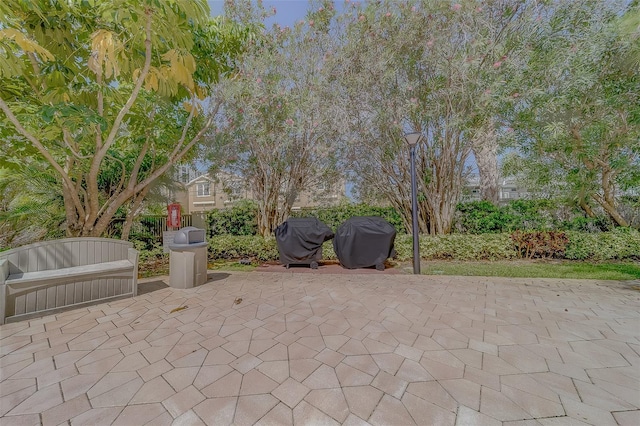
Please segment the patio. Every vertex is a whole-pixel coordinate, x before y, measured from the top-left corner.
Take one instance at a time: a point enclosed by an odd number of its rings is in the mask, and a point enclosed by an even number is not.
[[[141,281],[139,296],[0,327],[0,422],[7,425],[161,425],[165,424],[360,425],[636,425],[640,424],[640,294],[636,283],[540,279],[514,279],[383,274],[312,274],[291,270],[284,272],[209,273],[209,283],[190,290],[169,289],[159,278]]]

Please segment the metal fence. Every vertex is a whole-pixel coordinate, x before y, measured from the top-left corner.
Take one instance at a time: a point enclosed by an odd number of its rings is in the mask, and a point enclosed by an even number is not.
[[[134,231],[141,232],[152,235],[160,241],[162,238],[163,232],[169,230],[167,227],[167,216],[158,215],[156,216],[142,216],[136,225]],[[192,226],[192,215],[182,215],[181,218],[180,228],[188,226]]]

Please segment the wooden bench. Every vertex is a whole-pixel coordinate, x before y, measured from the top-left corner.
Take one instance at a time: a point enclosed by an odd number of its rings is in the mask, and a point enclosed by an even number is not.
[[[69,238],[58,240],[35,243],[0,253],[0,324],[45,315],[65,309],[98,303],[119,298],[130,297],[137,295],[138,253],[129,242],[104,238]]]

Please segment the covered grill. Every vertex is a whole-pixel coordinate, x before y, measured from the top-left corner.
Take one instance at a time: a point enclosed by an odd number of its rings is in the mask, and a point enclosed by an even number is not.
[[[317,218],[312,217],[308,218],[290,218],[275,229],[275,235],[280,257],[280,262],[288,268],[290,264],[308,264],[313,269],[318,268],[318,262],[322,257],[322,244],[326,241],[332,239],[334,234],[331,229]]]
[[[348,269],[363,268],[375,266],[379,270],[384,270],[384,263],[386,259],[395,255],[394,246],[396,231],[394,227],[381,217],[372,216],[368,217],[351,217],[337,228],[333,244],[334,250],[342,266]]]

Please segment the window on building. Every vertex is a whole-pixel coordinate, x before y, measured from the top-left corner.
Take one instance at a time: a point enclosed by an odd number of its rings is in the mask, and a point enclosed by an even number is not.
[[[211,183],[208,182],[204,183],[199,183],[195,186],[197,186],[197,196],[200,197],[210,196],[210,184]]]

